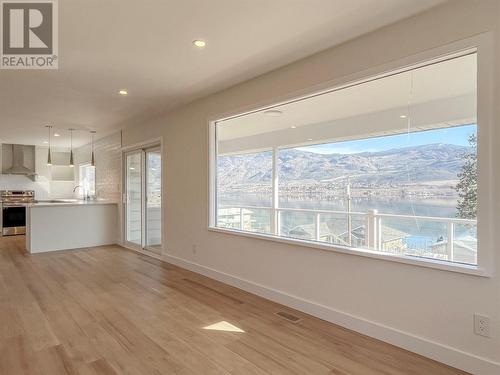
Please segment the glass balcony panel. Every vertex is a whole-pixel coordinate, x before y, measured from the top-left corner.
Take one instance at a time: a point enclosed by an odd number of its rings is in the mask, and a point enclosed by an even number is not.
[[[455,224],[453,232],[454,233],[453,238],[454,238],[453,245],[453,260],[454,262],[477,265],[477,223],[472,223],[470,224]]]
[[[421,219],[409,216],[408,218],[396,217],[383,217],[380,222],[380,232],[381,236],[380,247],[381,251],[395,254],[428,258],[443,260],[449,260],[447,230],[447,223]]]
[[[315,240],[315,214],[312,212],[283,211],[281,210],[280,217],[280,232],[281,236],[285,237],[309,240]]]
[[[322,213],[320,216],[319,241],[343,246],[364,247],[366,242],[365,237],[365,228],[366,220],[364,216],[365,215],[341,213]]]
[[[217,225],[218,227],[241,230],[260,233],[271,233],[271,210],[269,209],[248,207],[238,207],[224,206],[226,207],[219,208]]]
[[[243,230],[252,232],[265,233],[271,233],[271,210],[265,209],[245,208],[242,212],[242,220]]]
[[[236,207],[237,208],[231,207],[218,208],[217,222],[217,226],[222,228],[235,229],[241,229],[240,226],[241,221],[240,218],[240,209]]]

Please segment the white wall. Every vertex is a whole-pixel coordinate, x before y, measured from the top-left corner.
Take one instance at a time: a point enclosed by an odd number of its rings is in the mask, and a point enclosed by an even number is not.
[[[124,146],[161,136],[164,144],[165,195],[164,224],[166,259],[221,279],[260,294],[294,306],[324,318],[475,373],[500,374],[500,276],[497,270],[492,277],[486,278],[331,252],[208,231],[208,161],[208,119],[243,108],[267,103],[274,98],[305,92],[310,88],[329,80],[336,80],[349,75],[484,32],[492,32],[496,48],[494,66],[494,103],[500,103],[500,37],[499,32],[500,6],[497,0],[454,0],[434,9],[318,54],[219,93],[183,106],[147,123],[133,124],[122,133]],[[491,338],[478,337],[472,333],[472,319],[475,311],[491,317]],[[500,233],[500,198],[492,202],[495,207],[495,241]],[[494,193],[500,194],[500,172],[494,171]],[[493,123],[500,123],[500,106],[496,105]],[[496,127],[493,133],[494,142],[500,145],[500,133]],[[495,248],[495,268],[500,270],[500,256]],[[500,150],[497,146],[493,160],[500,160]],[[197,245],[196,253],[192,251],[192,245]]]

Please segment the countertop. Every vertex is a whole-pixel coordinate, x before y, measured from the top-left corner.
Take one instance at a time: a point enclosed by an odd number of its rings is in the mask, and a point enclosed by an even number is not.
[[[56,207],[77,206],[98,205],[113,204],[117,204],[116,202],[107,200],[91,200],[87,201],[81,200],[72,201],[68,200],[69,201],[64,200],[56,200],[38,201],[34,203],[29,204],[28,207],[36,208],[37,207]]]

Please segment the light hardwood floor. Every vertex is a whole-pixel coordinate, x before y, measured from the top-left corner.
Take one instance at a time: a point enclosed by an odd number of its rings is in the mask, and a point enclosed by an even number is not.
[[[42,254],[31,256],[24,252],[24,237],[0,237],[0,375],[34,374],[134,374],[339,374],[414,374],[423,375],[464,373],[433,361],[298,312],[191,272],[115,246]],[[209,330],[202,328],[222,321],[230,323],[245,332]],[[299,323],[291,323],[276,315],[277,311],[284,311],[303,318]]]

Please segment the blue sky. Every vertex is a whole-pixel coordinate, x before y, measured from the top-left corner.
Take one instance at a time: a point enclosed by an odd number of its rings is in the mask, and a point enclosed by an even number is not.
[[[361,140],[337,142],[312,146],[301,147],[297,149],[322,154],[328,154],[337,153],[348,154],[364,152],[377,152],[396,148],[422,145],[440,143],[464,146],[468,146],[468,135],[477,133],[477,127],[474,123],[473,125],[467,125],[426,131],[414,132],[409,134],[405,134],[377,137]]]

